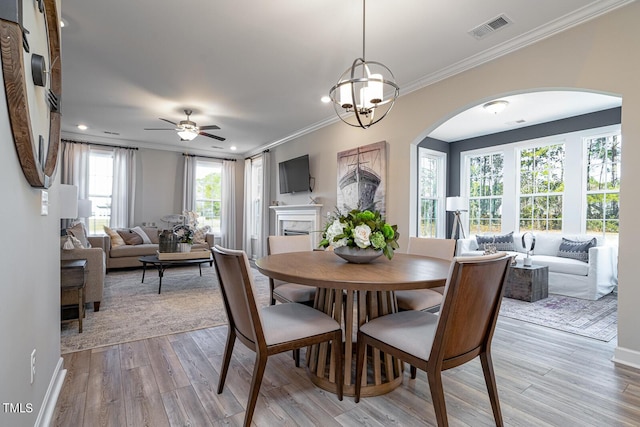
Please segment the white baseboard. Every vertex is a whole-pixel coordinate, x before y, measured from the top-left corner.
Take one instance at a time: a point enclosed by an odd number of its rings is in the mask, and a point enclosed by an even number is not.
[[[55,408],[66,374],[66,369],[63,369],[63,358],[60,357],[52,376],[50,383],[44,398],[37,418],[33,427],[50,427]]]
[[[623,347],[618,346],[615,350],[612,360],[614,363],[624,365],[636,369],[640,369],[640,352],[635,350],[631,350]]]

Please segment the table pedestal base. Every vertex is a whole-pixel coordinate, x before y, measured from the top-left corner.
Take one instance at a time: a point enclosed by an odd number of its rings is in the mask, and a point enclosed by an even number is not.
[[[344,381],[344,394],[348,396],[355,396],[355,355],[357,332],[360,326],[369,320],[391,313],[398,312],[394,292],[378,291],[347,291],[319,288],[316,292],[314,307],[328,314],[344,326],[344,340],[343,365],[345,370]],[[362,397],[382,395],[391,391],[402,383],[403,375],[403,363],[398,359],[376,349],[369,348],[364,370],[368,374],[363,376],[361,392]],[[319,387],[331,392],[336,393],[335,374],[335,362],[331,357],[331,349],[329,343],[311,346],[307,351],[307,369],[312,382]]]

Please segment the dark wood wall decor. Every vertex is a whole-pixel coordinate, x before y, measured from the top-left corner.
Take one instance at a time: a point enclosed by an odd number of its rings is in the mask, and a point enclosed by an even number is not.
[[[0,7],[0,51],[8,111],[12,134],[21,167],[28,182],[33,187],[48,188],[52,183],[56,170],[61,127],[60,108],[60,100],[62,85],[61,73],[60,32],[56,0],[2,0]],[[39,40],[44,42],[46,52],[31,52],[30,36],[35,38],[35,34],[43,34],[46,40]],[[36,25],[43,25],[44,32],[23,27],[23,19],[25,13],[36,14]],[[43,97],[47,108],[43,108],[36,103],[29,103],[29,87],[34,86],[34,95]],[[34,117],[48,117],[41,129],[35,129]],[[31,74],[36,78],[28,79],[27,66],[32,70]],[[35,48],[40,45],[34,43]]]

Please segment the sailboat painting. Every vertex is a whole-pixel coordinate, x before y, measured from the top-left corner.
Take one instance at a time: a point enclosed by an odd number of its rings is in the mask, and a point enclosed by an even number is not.
[[[346,213],[353,209],[370,210],[378,210],[384,218],[386,209],[385,203],[386,183],[386,140],[376,143],[341,152],[337,156],[337,206],[341,213]]]

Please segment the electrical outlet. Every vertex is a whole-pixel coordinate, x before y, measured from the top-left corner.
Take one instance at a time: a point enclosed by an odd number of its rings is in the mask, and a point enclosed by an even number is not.
[[[35,349],[31,352],[30,363],[30,369],[31,381],[30,379],[31,384],[33,384],[36,371],[36,349]]]

